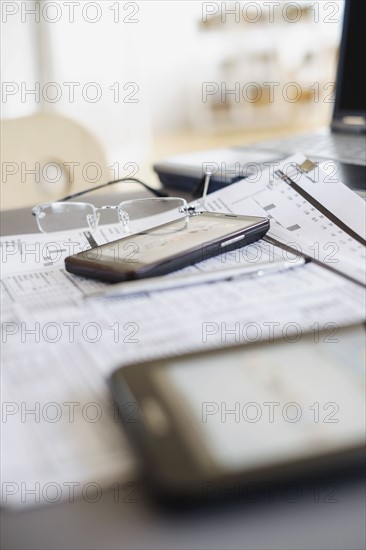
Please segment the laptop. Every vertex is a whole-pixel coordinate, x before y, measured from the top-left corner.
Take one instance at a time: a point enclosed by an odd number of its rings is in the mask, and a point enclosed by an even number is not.
[[[153,165],[163,186],[189,192],[196,196],[201,195],[205,169],[211,169],[213,173],[210,188],[211,192],[237,181],[250,174],[242,169],[250,163],[276,162],[296,152],[302,152],[315,161],[320,163],[330,160],[335,161],[338,178],[344,183],[362,195],[366,189],[366,87],[362,69],[357,61],[363,49],[364,22],[366,18],[366,2],[358,0],[346,0],[345,5],[342,35],[336,81],[336,97],[330,127],[315,132],[262,142],[243,147],[233,147],[196,153],[174,157]]]

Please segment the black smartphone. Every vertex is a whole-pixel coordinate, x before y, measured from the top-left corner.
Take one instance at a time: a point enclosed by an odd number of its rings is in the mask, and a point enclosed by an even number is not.
[[[246,245],[258,240],[264,236],[270,227],[269,219],[264,217],[245,216],[211,212],[202,212],[189,217],[169,222],[150,229],[82,252],[66,258],[65,265],[67,271],[84,276],[110,282],[117,282],[162,275],[209,258]]]
[[[365,426],[364,397],[365,326],[361,325],[339,329],[330,322],[327,330],[246,345],[137,364],[118,369],[111,377],[110,384],[120,412],[121,423],[140,458],[148,484],[158,496],[171,499],[197,498],[204,502],[220,499],[230,494],[242,499],[255,488],[264,490],[268,483],[287,480],[311,472],[331,472],[342,465],[352,468],[363,463]]]

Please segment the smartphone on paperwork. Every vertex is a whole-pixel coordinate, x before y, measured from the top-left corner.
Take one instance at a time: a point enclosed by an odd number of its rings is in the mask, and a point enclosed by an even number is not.
[[[246,245],[262,238],[270,227],[269,219],[265,217],[246,216],[212,212],[202,212],[188,218],[175,220],[91,249],[66,258],[65,263],[66,270],[76,274],[109,282],[117,282],[155,276],[163,275],[186,266]]]
[[[184,497],[196,497],[204,502],[225,498],[244,499],[259,493],[265,498],[264,491],[304,474],[318,475],[334,475],[335,470],[344,465],[351,471],[364,463],[365,405],[365,326],[361,324],[337,330],[333,324],[327,330],[277,339],[136,364],[118,369],[109,380],[120,414],[120,421],[141,461],[147,484],[160,497],[184,501]],[[338,497],[334,485],[324,486],[318,498]]]

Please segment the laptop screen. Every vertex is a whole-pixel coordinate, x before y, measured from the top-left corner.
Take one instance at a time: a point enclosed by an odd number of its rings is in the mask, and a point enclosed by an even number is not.
[[[365,127],[366,99],[366,87],[363,75],[364,69],[357,60],[362,58],[364,49],[362,45],[364,41],[364,26],[366,18],[366,2],[358,0],[347,0],[345,6],[343,30],[337,78],[337,83],[336,98],[333,119],[333,123],[340,122],[344,126]]]

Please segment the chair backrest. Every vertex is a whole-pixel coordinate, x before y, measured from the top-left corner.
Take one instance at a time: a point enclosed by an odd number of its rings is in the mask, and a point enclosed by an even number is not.
[[[42,112],[26,117],[1,121],[1,209],[8,209],[26,206],[59,198],[66,194],[107,182],[110,178],[110,171],[102,147],[94,136],[87,130],[74,121],[56,113]]]

